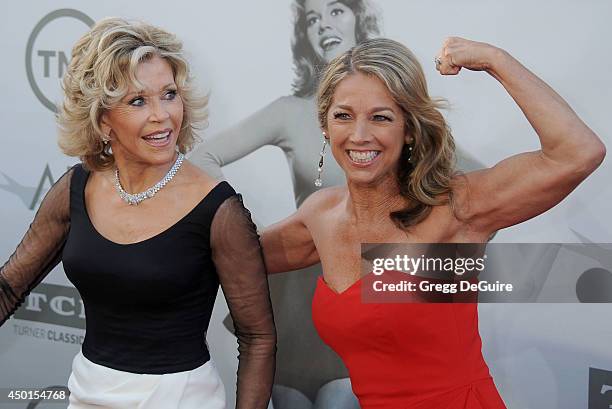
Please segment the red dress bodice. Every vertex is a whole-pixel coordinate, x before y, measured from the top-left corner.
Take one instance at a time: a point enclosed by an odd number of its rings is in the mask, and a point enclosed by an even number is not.
[[[505,407],[492,379],[481,352],[481,341],[478,329],[477,303],[363,303],[361,295],[361,287],[369,284],[377,277],[370,273],[341,293],[336,293],[319,277],[312,304],[314,324],[321,338],[341,357],[349,371],[352,387],[363,409],[438,409],[500,409]]]

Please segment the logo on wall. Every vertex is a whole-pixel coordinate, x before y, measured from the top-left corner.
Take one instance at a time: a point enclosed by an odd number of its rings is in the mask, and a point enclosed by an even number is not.
[[[51,186],[56,182],[51,172],[49,165],[47,163],[36,187],[23,185],[2,171],[0,173],[6,181],[6,183],[0,185],[0,189],[14,194],[18,196],[26,207],[30,210],[34,210],[38,205]]]
[[[612,371],[594,368],[590,367],[589,370],[589,392],[588,409],[612,409]]]
[[[35,26],[27,42],[25,59],[27,78],[34,93],[40,102],[47,108],[53,112],[57,111],[56,104],[61,98],[61,80],[70,60],[70,50],[77,39],[87,30],[94,25],[94,21],[88,16],[82,12],[74,9],[60,9],[52,12],[43,17]]]
[[[58,325],[80,329],[85,329],[85,310],[83,302],[77,290],[73,287],[51,284],[39,284],[27,297],[24,304],[15,312],[14,318],[24,320]]]

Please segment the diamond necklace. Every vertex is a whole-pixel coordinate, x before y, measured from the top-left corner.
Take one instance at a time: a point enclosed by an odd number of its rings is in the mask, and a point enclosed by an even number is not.
[[[142,192],[134,194],[131,194],[125,191],[122,186],[119,177],[119,171],[117,167],[115,169],[115,187],[121,199],[130,205],[137,205],[146,199],[151,198],[170,181],[171,181],[181,166],[184,159],[184,154],[179,152],[175,162],[171,168],[163,178],[153,186]]]

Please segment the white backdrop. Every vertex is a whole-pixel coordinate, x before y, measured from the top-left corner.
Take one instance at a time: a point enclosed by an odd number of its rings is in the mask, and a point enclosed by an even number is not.
[[[35,213],[28,208],[48,164],[54,179],[76,160],[63,156],[57,147],[54,114],[36,97],[26,73],[26,45],[37,23],[51,11],[67,8],[79,10],[95,21],[108,15],[142,19],[175,33],[184,41],[198,85],[211,93],[210,126],[201,136],[212,135],[281,96],[289,94],[293,76],[290,47],[292,14],[289,0],[226,2],[222,1],[180,2],[110,0],[103,2],[57,1],[10,2],[4,3],[0,39],[3,55],[0,82],[4,97],[0,117],[4,131],[0,152],[0,262],[9,257]],[[412,49],[424,65],[432,95],[445,96],[453,105],[447,116],[459,144],[488,166],[512,154],[538,148],[537,137],[516,106],[497,82],[483,73],[462,72],[459,77],[440,77],[434,69],[433,59],[446,35],[457,35],[492,43],[509,51],[556,89],[607,144],[611,133],[609,101],[612,97],[612,55],[607,49],[611,35],[612,2],[608,0],[551,0],[531,1],[441,0],[419,1],[379,0],[384,35],[402,42]],[[510,408],[578,408],[588,406],[590,367],[612,371],[611,305],[573,304],[528,304],[524,305],[480,305],[481,329],[486,357],[502,395]],[[82,329],[11,318],[0,330],[0,388],[59,385],[66,383],[71,361],[79,346],[66,337],[58,339],[57,333],[83,335]],[[610,165],[609,160],[565,201],[539,218],[500,232],[494,241],[531,242],[611,242],[612,236]],[[295,207],[288,166],[280,149],[266,147],[223,169],[228,180],[244,195],[247,206],[262,224],[269,224],[291,213]],[[34,42],[31,56],[34,81],[47,98],[57,101],[59,95],[58,63],[88,26],[76,19],[67,16],[45,25]],[[212,355],[225,382],[229,403],[233,403],[236,354],[234,337],[220,324],[228,309],[221,295],[216,305],[208,338]],[[69,285],[60,266],[44,282],[50,284]],[[70,303],[56,307],[78,321],[78,308],[70,309]],[[37,328],[46,332],[40,338],[29,332]],[[25,404],[11,406],[0,401],[0,407],[26,408]]]

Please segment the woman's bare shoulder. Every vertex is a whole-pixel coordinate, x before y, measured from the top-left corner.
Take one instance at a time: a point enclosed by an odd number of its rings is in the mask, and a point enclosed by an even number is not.
[[[294,107],[303,107],[307,105],[312,104],[313,100],[306,98],[298,97],[294,95],[284,95],[286,96],[282,96],[275,100],[275,103],[282,104]]]
[[[182,173],[180,186],[185,189],[194,190],[205,193],[213,189],[220,181],[212,177],[203,170],[186,159],[182,166],[183,175]]]
[[[289,116],[298,116],[303,117],[304,115],[308,115],[308,111],[310,111],[314,108],[314,103],[311,99],[307,99],[290,95],[286,95],[278,98],[268,105],[268,109],[270,109]]]
[[[318,190],[309,196],[302,204],[298,210],[303,213],[318,213],[329,210],[335,207],[346,198],[347,190],[345,186],[335,186]]]

